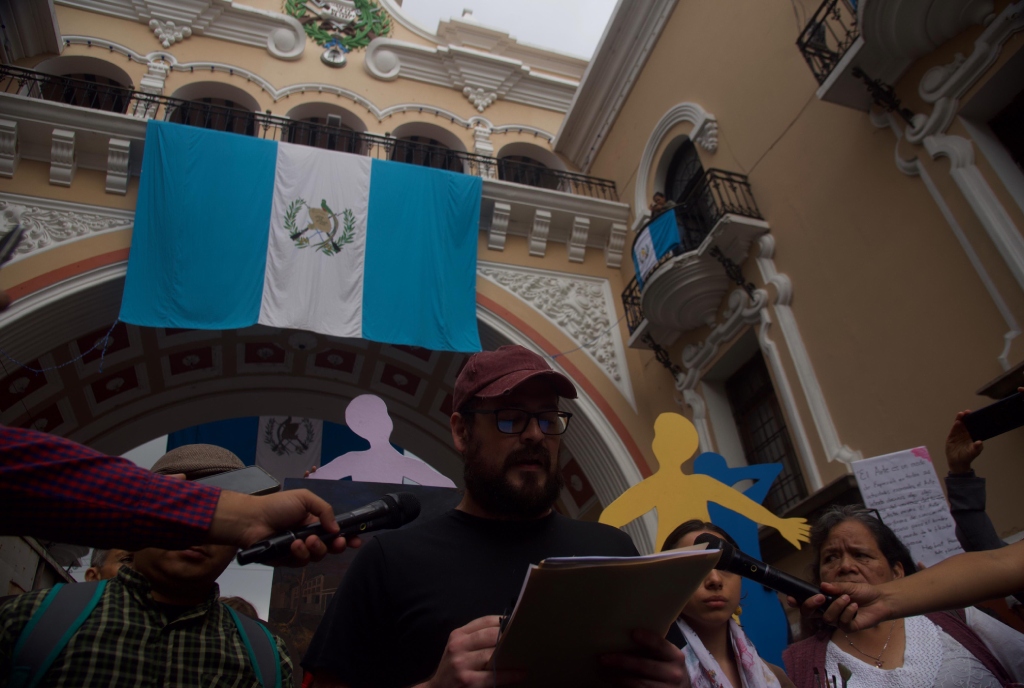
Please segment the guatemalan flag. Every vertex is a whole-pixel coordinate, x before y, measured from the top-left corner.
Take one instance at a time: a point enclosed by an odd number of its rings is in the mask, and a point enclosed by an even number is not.
[[[482,181],[477,177],[362,156],[149,120],[128,268],[120,319],[139,326],[200,329],[236,329],[258,324],[439,350],[480,351],[475,302],[477,241]]]

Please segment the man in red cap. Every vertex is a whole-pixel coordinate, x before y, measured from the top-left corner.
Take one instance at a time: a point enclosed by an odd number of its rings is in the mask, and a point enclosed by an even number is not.
[[[455,446],[464,458],[465,495],[456,509],[416,527],[379,534],[362,548],[335,595],[302,663],[315,677],[313,686],[395,688],[419,685],[432,687],[508,685],[521,680],[522,676],[496,674],[488,665],[498,638],[500,615],[512,611],[529,565],[554,556],[632,556],[638,554],[628,535],[603,524],[567,519],[551,509],[561,489],[558,456],[562,434],[567,430],[572,414],[559,409],[559,398],[576,399],[576,389],[568,378],[550,368],[543,358],[518,345],[472,355],[456,381],[451,428]],[[639,632],[633,637],[643,651],[601,658],[611,677],[625,685],[679,685],[684,675],[682,654],[667,640]]]

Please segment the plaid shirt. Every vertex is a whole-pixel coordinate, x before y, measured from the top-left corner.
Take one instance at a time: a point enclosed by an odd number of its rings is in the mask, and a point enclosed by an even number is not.
[[[15,534],[104,548],[115,547],[130,550],[156,545],[166,549],[181,549],[202,542],[210,526],[220,493],[217,488],[153,474],[122,458],[110,457],[68,440],[44,433],[16,428],[0,427],[0,534]]]
[[[38,686],[42,688],[100,686],[107,688],[249,688],[257,685],[254,671],[240,635],[225,606],[217,601],[219,590],[216,585],[207,601],[171,620],[150,600],[150,583],[140,574],[123,566],[117,577],[109,581],[97,606],[57,658]],[[10,674],[13,649],[22,630],[48,591],[36,591],[16,597],[0,609],[0,685],[5,685]],[[291,662],[283,640],[275,637],[281,660],[282,686],[290,686],[292,678]]]

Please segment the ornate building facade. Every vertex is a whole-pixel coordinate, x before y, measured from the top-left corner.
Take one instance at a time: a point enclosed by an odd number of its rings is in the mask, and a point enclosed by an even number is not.
[[[781,461],[784,470],[766,503],[780,515],[811,515],[827,502],[857,499],[850,466],[857,459],[926,444],[943,476],[942,445],[953,415],[1016,388],[1021,373],[1024,302],[1024,176],[1021,172],[1022,3],[992,0],[961,3],[830,0],[736,6],[680,0],[623,0],[590,62],[535,48],[465,18],[441,22],[432,32],[406,18],[398,0],[164,2],[160,0],[25,0],[0,10],[4,28],[0,73],[0,212],[6,229],[19,214],[28,233],[0,280],[16,301],[0,318],[5,377],[0,384],[0,422],[58,433],[114,454],[199,422],[254,415],[308,416],[343,423],[346,401],[365,391],[384,397],[395,420],[394,440],[458,482],[462,470],[448,431],[452,384],[465,356],[258,327],[235,331],[155,330],[117,324],[148,118],[454,170],[483,177],[476,309],[484,348],[517,342],[545,354],[582,390],[562,461],[566,484],[558,508],[573,517],[596,518],[603,505],[658,468],[650,446],[659,413],[680,412],[694,420],[704,451],[718,451],[733,465]],[[1004,537],[1024,530],[1015,498],[1024,486],[1024,440],[1017,431],[991,441],[978,468],[989,480],[989,512]],[[631,250],[656,190],[666,193],[679,229],[679,239],[644,280],[637,279]],[[644,550],[653,548],[653,513],[626,527]],[[802,562],[766,535],[766,555],[799,572]]]

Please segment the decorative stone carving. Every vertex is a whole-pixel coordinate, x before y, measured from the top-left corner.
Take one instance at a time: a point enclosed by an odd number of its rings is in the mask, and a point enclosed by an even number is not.
[[[604,279],[480,262],[477,274],[505,289],[524,301],[555,325],[596,363],[625,397],[633,404],[632,388],[629,381],[624,351],[609,283]]]
[[[481,88],[472,88],[468,86],[463,89],[463,93],[474,107],[481,113],[489,106],[497,100],[497,94],[492,91],[488,92]]]
[[[455,89],[463,93],[480,113],[500,99],[561,112],[567,111],[578,86],[578,81],[535,73],[520,61],[460,46],[424,46],[390,38],[375,38],[366,50],[364,67],[374,78],[389,81],[400,77]]]
[[[947,157],[951,163],[950,174],[977,216],[1022,289],[1024,289],[1024,237],[975,163],[973,147],[970,141],[960,136],[934,135],[924,139],[924,147],[932,158]]]
[[[606,266],[610,268],[619,268],[621,264],[626,236],[627,226],[623,223],[612,222],[611,228],[605,250],[605,254]]]
[[[770,284],[776,287],[777,298],[773,308],[787,347],[828,460],[848,463],[862,458],[861,452],[852,449],[841,442],[826,401],[791,307],[793,290],[791,282],[787,275],[778,272],[774,263],[775,238],[768,233],[759,239],[756,262],[766,285]],[[785,379],[786,375],[779,356],[767,336],[771,321],[766,311],[761,314],[762,323],[759,338],[762,348],[766,352],[778,379]],[[790,417],[799,414],[787,381],[779,390]],[[808,476],[814,482],[817,470],[805,465],[805,470],[814,472]],[[820,477],[816,477],[817,484],[814,488],[820,487]]]
[[[115,194],[126,195],[128,182],[130,177],[129,167],[130,153],[130,140],[111,138],[109,142],[106,182],[106,192]]]
[[[722,344],[731,340],[740,330],[745,325],[756,323],[760,320],[760,311],[768,304],[768,294],[762,289],[756,289],[752,300],[743,289],[735,289],[729,294],[727,308],[723,314],[722,321],[715,326],[705,340],[696,344],[690,344],[685,347],[682,354],[682,364],[688,370],[677,386],[680,390],[693,389],[700,380],[704,367],[713,360]]]
[[[717,150],[718,130],[716,118],[699,104],[691,102],[683,102],[672,107],[662,116],[650,134],[641,157],[636,178],[634,205],[639,224],[634,225],[634,229],[639,226],[640,217],[647,206],[651,195],[649,185],[652,170],[656,168],[657,163],[655,157],[669,132],[675,125],[684,122],[692,123],[691,138],[704,149],[712,153]]]
[[[693,140],[705,150],[711,153],[717,152],[718,138],[718,122],[713,118],[708,118],[696,133]]]
[[[475,154],[493,157],[494,151],[494,147],[491,138],[491,132],[490,128],[478,122],[474,128],[473,134],[474,136],[474,152]]]
[[[711,436],[706,405],[702,396],[693,389],[684,389],[682,392],[684,401],[693,411],[693,423],[698,434],[699,442],[699,452],[706,452],[713,451],[713,446],[711,442]]]
[[[531,256],[542,257],[545,255],[548,236],[550,229],[551,213],[548,211],[537,209],[534,214],[534,222],[529,237],[529,253]]]
[[[891,113],[879,113],[871,112],[870,117],[872,124],[879,128],[890,128],[896,139],[894,159],[898,169],[908,176],[921,178],[926,188],[939,209],[1000,314],[1004,319],[1008,329],[1003,336],[1003,347],[997,359],[1004,372],[1011,368],[1009,356],[1013,340],[1022,334],[1022,329],[966,234],[939,189],[934,183],[930,175],[918,158],[904,159],[899,152],[900,142],[903,137],[903,131],[896,117]],[[973,150],[969,145],[955,153],[955,144],[945,146],[950,152],[951,160],[958,157],[967,162],[973,162]],[[955,167],[955,163],[951,168],[951,173]]]
[[[293,17],[281,13],[262,10],[227,0],[191,0],[187,3],[163,0],[55,0],[56,4],[114,16],[148,25],[165,48],[194,34],[267,49],[276,59],[297,60],[306,48],[306,34],[301,23]]]
[[[495,202],[492,217],[490,229],[488,235],[488,248],[492,250],[503,251],[505,246],[507,231],[511,210],[511,205],[507,203]]]
[[[50,183],[54,185],[68,187],[70,186],[77,167],[77,162],[75,154],[75,131],[54,128],[52,134],[50,176]]]
[[[490,158],[494,158],[494,146],[491,137],[491,128],[477,119],[473,130],[474,140],[474,153],[483,156]],[[495,165],[481,161],[479,164],[479,173],[482,178],[487,179],[497,179],[497,169]]]
[[[18,122],[0,119],[0,177],[12,178],[20,160],[20,152],[18,144]]]
[[[915,144],[921,144],[926,137],[945,132],[952,123],[959,108],[959,100],[985,73],[997,59],[1006,41],[1014,34],[1024,28],[1024,2],[1018,1],[1007,6],[987,27],[975,42],[973,51],[968,58],[958,52],[951,63],[929,69],[922,78],[918,89],[923,101],[935,104],[931,113],[916,115],[913,126],[906,131],[906,141]],[[975,13],[979,17],[985,17],[985,7],[979,7]],[[976,4],[987,5],[990,12],[991,2]]]
[[[66,242],[85,236],[110,231],[128,229],[133,226],[133,213],[129,211],[100,208],[95,206],[86,206],[40,198],[0,193],[0,228],[4,233],[13,227],[14,210],[20,212],[22,226],[26,232],[16,251],[17,256],[24,256],[46,248],[56,243]],[[83,212],[83,208],[91,212]]]
[[[168,48],[173,44],[184,40],[192,35],[192,29],[188,26],[178,26],[172,21],[161,21],[157,19],[153,19],[149,21],[149,26],[160,41],[164,48]]]
[[[590,218],[576,216],[574,220],[572,227],[568,249],[568,258],[570,262],[582,263],[584,260],[586,247],[590,226]]]
[[[149,61],[147,72],[140,80],[139,87],[141,92],[153,95],[162,95],[166,79],[171,67],[170,65],[161,60],[155,59]]]

